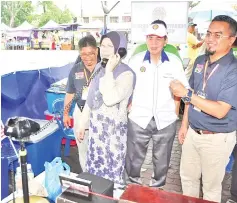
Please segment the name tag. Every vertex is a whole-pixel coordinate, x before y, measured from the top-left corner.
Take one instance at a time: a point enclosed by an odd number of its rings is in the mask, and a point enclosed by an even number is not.
[[[88,94],[89,89],[88,91],[89,88],[84,86],[83,88],[82,95],[82,100],[87,100]]]
[[[76,73],[75,74],[75,79],[82,79],[86,76],[84,76],[84,72],[78,72]]]
[[[194,72],[197,73],[201,73],[204,67],[204,65],[202,64],[197,64],[197,65]]]
[[[164,73],[163,76],[163,78],[172,79],[172,80],[175,79],[175,78],[172,73]]]
[[[206,93],[201,91],[198,91],[197,94],[197,96],[202,97],[200,98],[206,99]],[[201,111],[198,107],[194,106],[194,110],[195,110],[199,112],[201,112]]]

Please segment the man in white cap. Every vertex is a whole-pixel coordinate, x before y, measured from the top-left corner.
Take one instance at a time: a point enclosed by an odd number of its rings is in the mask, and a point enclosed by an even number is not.
[[[134,91],[133,98],[129,115],[128,128],[128,133],[126,165],[126,171],[129,179],[127,183],[132,182],[141,184],[140,175],[140,171],[146,155],[149,141],[152,139],[153,143],[153,154],[152,158],[154,169],[154,173],[149,185],[152,187],[161,187],[165,185],[166,175],[168,170],[173,142],[176,132],[176,121],[178,118],[180,99],[173,96],[169,88],[170,82],[174,79],[180,78],[187,88],[189,86],[185,76],[182,64],[179,58],[173,54],[164,51],[164,47],[167,42],[167,27],[164,21],[156,20],[148,27],[146,35],[146,41],[148,50],[140,53],[132,57],[129,62],[129,66],[133,69],[136,74],[136,86]]]

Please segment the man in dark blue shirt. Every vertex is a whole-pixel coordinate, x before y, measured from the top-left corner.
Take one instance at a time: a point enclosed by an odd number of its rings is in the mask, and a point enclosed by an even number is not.
[[[88,144],[88,140],[87,139],[88,135],[88,131],[86,131],[84,140],[81,142],[79,142],[77,133],[79,132],[79,125],[81,114],[81,109],[84,107],[88,92],[89,84],[93,76],[93,72],[95,67],[97,63],[98,51],[95,38],[90,35],[80,39],[79,44],[80,60],[77,60],[75,64],[72,68],[69,74],[66,90],[66,93],[64,105],[64,126],[67,127],[73,126],[70,122],[69,112],[73,97],[76,102],[75,110],[73,114],[74,122],[74,132],[76,139],[78,147],[80,164],[83,171],[85,170],[86,157]]]
[[[183,194],[188,196],[199,197],[200,185],[200,180],[202,177],[203,189],[203,199],[217,202],[221,201],[222,182],[225,174],[225,169],[236,142],[237,96],[237,60],[234,56],[231,48],[236,38],[237,26],[237,22],[228,16],[223,15],[214,17],[208,29],[205,40],[206,44],[206,54],[201,56],[196,59],[191,77],[189,82],[191,89],[187,89],[178,81],[172,81],[170,85],[171,90],[175,96],[182,97],[186,104],[185,111],[181,127],[179,133],[179,140],[182,145],[182,155],[181,159],[180,172]]]
[[[231,190],[230,188],[231,198],[226,202],[229,203],[237,203],[237,145],[235,145],[235,147],[233,151],[234,161],[234,163],[232,171]],[[237,39],[236,39],[233,45],[233,49],[236,48],[237,48]],[[236,116],[236,125],[237,123],[237,114]],[[237,58],[237,54],[235,57]]]

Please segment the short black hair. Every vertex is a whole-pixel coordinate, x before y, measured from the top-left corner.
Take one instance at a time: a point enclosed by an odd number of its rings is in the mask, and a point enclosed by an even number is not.
[[[235,20],[229,16],[225,15],[219,15],[215,17],[212,21],[213,22],[219,21],[220,22],[224,22],[228,23],[231,31],[231,36],[236,36],[237,32],[237,24],[236,20]]]
[[[161,20],[160,21],[159,19],[154,21],[150,24],[163,24],[166,29],[167,29],[167,26],[165,22]]]
[[[88,47],[88,46],[92,47],[97,48],[96,40],[92,35],[88,35],[80,39],[78,45],[80,51],[83,47]]]

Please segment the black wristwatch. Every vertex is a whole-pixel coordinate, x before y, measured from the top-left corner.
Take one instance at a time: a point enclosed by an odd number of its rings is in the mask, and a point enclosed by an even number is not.
[[[188,92],[186,96],[184,97],[182,97],[183,102],[186,103],[190,103],[191,101],[191,99],[193,92],[192,90],[188,89]]]

